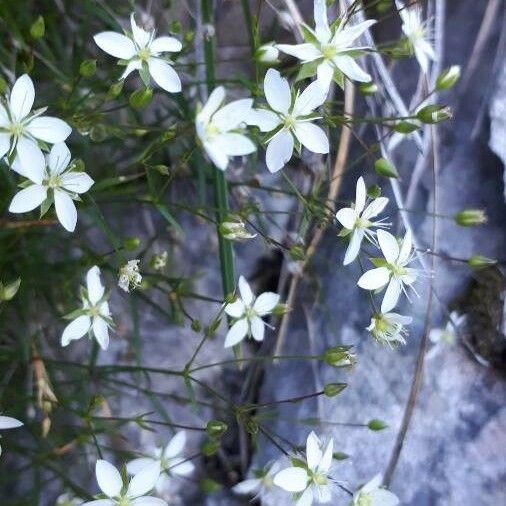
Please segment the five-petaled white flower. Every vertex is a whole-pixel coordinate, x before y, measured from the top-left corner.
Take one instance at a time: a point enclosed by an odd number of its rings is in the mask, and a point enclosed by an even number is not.
[[[405,286],[409,286],[413,284],[417,277],[417,270],[407,267],[413,256],[412,247],[412,235],[408,229],[400,246],[396,238],[391,234],[383,230],[378,230],[377,235],[378,242],[385,259],[379,260],[382,265],[366,272],[360,277],[357,284],[362,288],[369,290],[377,290],[387,286],[381,306],[381,312],[386,313],[395,307],[402,291],[405,290]]]
[[[30,171],[44,165],[44,156],[38,145],[39,140],[50,144],[59,143],[65,141],[72,131],[71,127],[63,120],[53,117],[41,115],[47,110],[44,108],[31,112],[35,97],[34,85],[30,77],[26,73],[18,78],[12,88],[9,99],[4,103],[0,102],[0,159],[6,155],[16,152],[26,170]]]
[[[265,467],[254,472],[254,478],[250,478],[240,482],[231,488],[236,494],[254,496],[255,499],[262,500],[270,493],[274,485],[274,477],[281,469],[281,464],[278,460],[271,464],[267,464]]]
[[[74,232],[77,221],[77,211],[73,200],[79,200],[78,195],[87,192],[94,183],[93,179],[84,172],[76,172],[70,163],[71,159],[71,154],[64,142],[53,145],[49,154],[44,158],[27,166],[19,155],[12,164],[13,170],[26,177],[33,183],[19,191],[14,197],[9,207],[9,211],[13,213],[23,213],[31,211],[49,199],[49,205],[44,207],[47,211],[50,204],[54,202],[57,217],[63,227],[70,232]]]
[[[300,494],[297,501],[296,506],[311,506],[314,501],[318,503],[327,503],[331,501],[332,495],[329,475],[332,464],[333,454],[333,442],[332,438],[325,446],[314,432],[311,432],[307,438],[306,449],[306,462],[302,462],[297,457],[297,465],[292,466],[285,469],[276,474],[274,478],[274,484],[289,492]]]
[[[107,498],[90,501],[83,504],[82,506],[167,506],[167,502],[152,496],[145,495],[153,489],[160,475],[160,466],[157,461],[144,468],[134,475],[128,484],[124,484],[120,472],[112,465],[104,460],[98,460],[96,464],[96,479],[101,490]]]
[[[354,494],[350,506],[396,506],[399,504],[399,500],[395,494],[381,487],[382,480],[381,475],[377,475],[367,483]]]
[[[138,70],[143,80],[148,80],[144,84],[149,85],[149,74],[162,89],[172,93],[180,92],[182,87],[179,76],[173,68],[170,60],[162,57],[162,53],[182,51],[182,43],[174,37],[167,36],[155,37],[155,31],[147,31],[136,24],[134,12],[130,16],[132,34],[128,36],[115,32],[110,31],[102,32],[94,36],[95,43],[105,52],[119,59],[129,61],[120,79],[125,79],[133,70]]]
[[[465,322],[467,318],[466,315],[461,315],[456,311],[452,311],[449,316],[449,319],[444,328],[434,328],[430,330],[429,334],[429,338],[432,343],[437,344],[443,343],[449,345],[453,345],[456,341],[457,337],[457,333],[459,329]]]
[[[224,347],[230,347],[236,345],[247,336],[250,336],[257,341],[262,341],[264,338],[265,323],[262,319],[262,317],[270,314],[279,302],[280,296],[272,292],[265,292],[255,298],[255,297],[248,283],[243,276],[240,276],[238,284],[240,295],[235,301],[226,305],[224,311],[230,316],[236,320],[228,332],[225,340]]]
[[[256,146],[249,138],[244,135],[242,126],[246,123],[250,113],[253,101],[252,99],[242,99],[234,101],[222,107],[226,93],[224,88],[220,86],[211,93],[207,102],[196,115],[196,132],[206,152],[211,160],[219,169],[223,170],[227,168],[230,157],[246,155],[256,152]]]
[[[83,337],[87,332],[92,332],[100,346],[104,350],[108,348],[109,342],[109,326],[114,325],[110,314],[109,305],[104,294],[105,290],[100,279],[100,269],[96,266],[94,266],[87,271],[86,280],[87,288],[81,292],[82,305],[82,309],[72,313],[68,316],[74,318],[72,322],[67,325],[61,337],[61,346],[67,346],[73,340],[77,340]]]
[[[0,430],[10,429],[17,428],[23,425],[24,424],[20,421],[14,418],[5,416],[0,416]],[[2,450],[1,445],[0,447],[0,456],[2,452]]]
[[[268,141],[266,152],[266,163],[269,171],[273,173],[281,170],[292,157],[295,145],[299,151],[301,144],[311,152],[325,154],[329,152],[329,143],[326,133],[311,121],[321,118],[313,112],[326,101],[327,93],[315,82],[309,85],[302,93],[297,93],[293,98],[288,81],[279,74],[278,70],[268,69],[264,81],[264,93],[271,110],[263,109],[253,109],[248,120],[249,124],[258,126],[262,132],[274,132]]]
[[[315,30],[306,27],[310,34],[310,38],[304,43],[295,45],[280,44],[276,45],[280,50],[299,59],[304,63],[315,62],[317,66],[317,81],[324,90],[328,91],[333,78],[338,71],[353,81],[366,82],[371,81],[371,76],[363,70],[354,60],[353,52],[366,49],[365,47],[356,47],[351,44],[376,22],[375,20],[368,20],[353,26],[348,25],[349,20],[344,18],[329,25],[327,13],[326,0],[314,0],[314,10]]]
[[[389,225],[382,220],[376,221],[370,221],[380,214],[388,203],[388,198],[384,197],[379,197],[372,200],[365,208],[367,193],[364,180],[361,176],[357,181],[356,188],[356,197],[354,207],[344,208],[336,212],[336,218],[343,226],[346,230],[346,235],[351,234],[351,238],[344,259],[343,264],[348,265],[358,256],[363,238],[365,237],[371,242],[376,244],[375,233],[371,229],[374,227],[386,227]]]
[[[371,322],[367,329],[378,342],[393,345],[398,343],[402,344],[406,344],[405,337],[408,333],[405,326],[410,324],[413,321],[411,317],[400,315],[396,313],[388,313],[384,314],[376,314],[371,318]]]
[[[426,73],[429,65],[429,60],[435,60],[436,58],[433,48],[427,40],[429,36],[428,21],[423,22],[422,15],[422,9],[421,5],[417,3],[413,3],[406,7],[402,2],[397,0],[396,3],[402,22],[402,29],[409,42],[423,72]]]
[[[155,462],[158,462],[162,473],[159,478],[155,486],[156,490],[160,492],[164,491],[168,487],[169,475],[182,476],[186,476],[190,474],[194,471],[195,467],[193,463],[182,456],[186,442],[186,432],[180,431],[171,439],[165,447],[160,447],[154,448],[151,456],[138,458],[131,461],[127,464],[127,469],[128,473],[134,475]]]

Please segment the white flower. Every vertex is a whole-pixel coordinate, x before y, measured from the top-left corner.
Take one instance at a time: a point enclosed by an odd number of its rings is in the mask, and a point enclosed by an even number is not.
[[[389,344],[406,343],[405,338],[407,331],[404,325],[409,325],[412,321],[412,317],[403,316],[396,313],[388,313],[384,314],[377,314],[372,317],[370,325],[366,328],[378,342]]]
[[[247,336],[251,336],[257,341],[263,341],[264,337],[265,323],[261,317],[269,315],[279,302],[280,296],[272,292],[265,292],[255,298],[255,297],[249,285],[243,276],[240,276],[238,284],[240,295],[235,301],[226,305],[224,311],[230,316],[236,320],[228,332],[224,344],[226,348],[236,345]]]
[[[139,287],[142,281],[142,276],[139,271],[139,265],[140,260],[137,259],[133,260],[129,260],[125,265],[120,268],[118,286],[127,293],[132,289],[133,290]]]
[[[110,31],[102,32],[94,36],[95,43],[105,52],[115,57],[128,62],[127,66],[120,79],[125,79],[133,70],[138,70],[143,80],[148,80],[145,84],[149,85],[149,74],[162,89],[172,93],[180,92],[182,87],[179,76],[172,67],[172,62],[161,55],[167,52],[179,52],[182,48],[181,42],[173,37],[167,36],[155,37],[155,31],[148,32],[136,24],[134,12],[130,18],[132,34],[127,36],[122,34]]]
[[[134,475],[126,487],[123,482],[121,475],[116,468],[105,460],[98,460],[96,464],[96,476],[98,484],[106,499],[100,499],[84,503],[83,506],[167,506],[166,501],[155,497],[145,495],[153,489],[160,475],[160,466],[158,462],[153,463],[140,471]]]
[[[29,171],[44,165],[44,156],[38,145],[38,140],[52,144],[65,141],[70,134],[72,130],[66,122],[58,118],[47,116],[42,116],[46,109],[44,108],[31,112],[35,96],[34,86],[30,77],[26,73],[17,79],[11,91],[9,99],[4,103],[0,102],[0,159],[4,157],[7,153],[12,154],[15,150],[23,166]]]
[[[162,473],[154,487],[160,492],[167,488],[169,480],[169,475],[182,476],[187,476],[193,472],[195,468],[194,464],[182,456],[186,442],[186,435],[185,431],[180,431],[171,439],[165,447],[158,447],[154,449],[151,456],[138,458],[131,461],[127,464],[127,472],[134,475],[155,462],[159,464]]]
[[[409,286],[414,283],[418,275],[415,269],[407,267],[413,256],[412,251],[412,241],[411,232],[407,231],[400,247],[396,238],[391,234],[383,230],[378,230],[377,235],[378,242],[385,259],[382,266],[370,270],[364,273],[360,278],[357,283],[359,287],[369,290],[377,290],[387,286],[381,306],[381,312],[386,313],[395,307],[402,291],[406,291],[404,286]]]
[[[343,265],[348,265],[358,256],[363,238],[365,237],[371,242],[376,243],[374,232],[370,229],[374,227],[384,227],[389,226],[383,220],[377,221],[370,221],[383,211],[388,202],[388,198],[384,197],[379,197],[371,201],[367,207],[365,207],[367,194],[364,181],[361,176],[357,181],[356,188],[356,199],[353,207],[343,208],[336,213],[336,218],[351,235],[351,238],[344,258]]]
[[[109,341],[109,326],[113,326],[108,303],[104,295],[105,290],[100,279],[100,270],[96,265],[88,270],[86,277],[87,289],[82,291],[81,295],[82,301],[82,309],[74,312],[70,316],[76,314],[72,322],[67,325],[61,337],[61,345],[65,347],[73,340],[77,340],[81,338],[88,332],[92,332],[100,346],[104,350],[108,349]]]
[[[355,62],[352,51],[367,49],[363,47],[358,47],[351,45],[366,30],[377,22],[373,20],[368,20],[359,24],[350,26],[347,19],[341,19],[338,23],[334,22],[329,26],[327,11],[326,0],[314,0],[314,10],[315,30],[307,27],[312,37],[304,43],[295,45],[280,44],[276,45],[281,51],[297,58],[304,63],[315,62],[317,66],[317,81],[324,90],[328,91],[335,73],[339,71],[351,80],[362,82],[369,82],[372,78]]]
[[[466,319],[466,315],[461,315],[455,311],[451,311],[449,319],[444,328],[434,328],[430,330],[429,334],[429,338],[433,344],[437,344],[442,343],[452,345],[456,342],[457,336],[457,332],[459,327],[463,325]]]
[[[276,70],[268,69],[264,81],[264,93],[271,110],[261,109],[253,109],[249,117],[248,123],[259,127],[262,132],[269,132],[274,131],[268,142],[266,153],[266,163],[269,171],[273,173],[281,170],[292,157],[296,142],[299,149],[301,144],[311,152],[325,154],[329,152],[329,143],[326,133],[318,126],[311,122],[319,117],[313,111],[325,102],[327,94],[315,81],[301,93],[298,92],[293,100],[289,82]]]
[[[255,472],[255,478],[249,478],[237,484],[231,488],[236,493],[242,495],[251,495],[256,499],[263,500],[270,492],[274,485],[274,477],[281,469],[281,464],[277,461],[266,466],[262,469]]]
[[[20,421],[14,418],[5,416],[0,416],[0,430],[10,429],[17,428],[23,425],[24,424]],[[0,456],[2,452],[2,450],[1,445],[0,447]]]
[[[73,171],[73,167],[70,163],[71,155],[69,150],[65,143],[58,143],[53,146],[49,154],[28,166],[23,161],[21,157],[16,158],[12,166],[13,170],[26,177],[33,183],[19,191],[14,197],[9,207],[9,211],[13,213],[23,213],[31,211],[50,198],[49,205],[54,202],[57,217],[63,227],[70,232],[74,232],[77,221],[77,211],[73,200],[79,200],[78,195],[87,192],[94,183],[93,179],[86,173]]]
[[[70,493],[64,493],[57,498],[55,506],[80,506],[83,504],[83,500],[77,497]]]
[[[295,506],[311,506],[314,501],[318,503],[329,503],[332,498],[331,488],[329,482],[329,473],[332,465],[333,453],[333,442],[332,438],[324,448],[324,445],[314,432],[311,432],[307,438],[306,451],[306,461],[303,468],[298,458],[297,466],[290,467],[283,470],[276,474],[274,478],[274,484],[289,492],[300,494]]]
[[[279,51],[272,41],[263,45],[258,48],[256,52],[255,56],[258,61],[262,63],[274,63],[278,62],[279,55]]]
[[[353,495],[353,499],[349,506],[396,506],[399,504],[399,500],[395,494],[381,487],[382,480],[380,475],[377,475]]]
[[[252,141],[242,133],[242,127],[246,122],[250,113],[253,101],[252,99],[239,99],[222,107],[225,97],[225,89],[220,86],[211,93],[207,102],[198,113],[196,117],[196,128],[197,134],[204,148],[212,162],[221,170],[226,170],[230,157],[246,155],[256,151],[256,147]]]
[[[420,66],[424,73],[428,71],[429,60],[435,60],[436,56],[431,45],[427,40],[429,35],[427,23],[422,20],[422,9],[421,5],[417,3],[413,3],[406,7],[401,1],[397,0],[396,3],[402,22],[402,29],[409,41]]]

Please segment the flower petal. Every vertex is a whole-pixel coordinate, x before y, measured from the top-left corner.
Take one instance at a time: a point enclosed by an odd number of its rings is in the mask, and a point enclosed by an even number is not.
[[[318,469],[321,473],[328,474],[332,464],[333,454],[333,440],[331,438],[323,452],[322,456],[318,465]]]
[[[250,325],[251,333],[252,337],[257,341],[263,341],[264,337],[265,328],[265,324],[261,318],[257,316],[253,316],[250,321]]]
[[[386,231],[382,230],[378,230],[377,236],[380,247],[383,254],[388,263],[392,263],[396,262],[399,256],[399,246],[397,240],[393,235]]]
[[[71,197],[65,192],[55,188],[54,195],[55,208],[58,219],[63,227],[69,232],[73,232],[75,229],[77,221],[77,211],[74,203]]]
[[[301,492],[306,488],[308,480],[308,476],[306,470],[300,467],[290,467],[281,471],[275,475],[273,481],[275,485],[289,492]]]
[[[134,42],[128,37],[122,34],[110,31],[105,31],[94,36],[95,43],[105,52],[117,58],[128,60],[136,55],[136,50]]]
[[[328,23],[327,8],[326,0],[314,0],[314,10],[315,32],[318,39],[320,43],[324,44],[328,43],[331,37],[331,33],[330,28]]]
[[[23,422],[20,421],[14,418],[6,416],[0,416],[0,428],[1,430],[17,428],[21,426],[23,426]]]
[[[37,139],[53,144],[65,141],[72,131],[71,127],[64,121],[58,118],[47,116],[40,116],[29,122],[26,129],[31,135]]]
[[[127,471],[130,475],[134,475],[139,473],[143,469],[155,462],[154,458],[144,457],[134,459],[127,463]]]
[[[257,479],[247,479],[238,483],[231,488],[236,493],[242,495],[253,495],[259,492],[261,488],[261,480]]]
[[[275,111],[286,114],[288,113],[291,103],[291,95],[290,86],[287,79],[283,78],[280,73],[280,72],[274,69],[269,69],[266,74],[264,80],[264,91],[266,99],[270,107]]]
[[[10,146],[10,134],[6,133],[0,133],[0,160],[2,159],[9,150]]]
[[[31,211],[39,206],[47,197],[47,188],[40,185],[35,184],[19,191],[14,197],[9,207],[9,211],[12,213],[23,213]]]
[[[285,44],[281,44],[275,45],[279,50],[287,54],[295,57],[299,59],[304,62],[310,62],[322,57],[321,51],[311,43],[304,43],[300,44],[292,45]]]
[[[364,219],[370,219],[375,217],[381,213],[389,202],[389,199],[385,197],[378,197],[371,202],[364,211],[362,215]]]
[[[167,506],[167,502],[166,501],[156,497],[152,496],[145,496],[132,500],[130,503],[131,506]]]
[[[100,275],[100,270],[98,266],[94,266],[88,270],[86,277],[88,296],[90,302],[94,305],[103,297],[105,289],[101,282]]]
[[[227,155],[215,142],[211,142],[204,143],[204,148],[208,155],[211,161],[215,164],[217,168],[224,171],[228,167],[229,159]]]
[[[399,254],[398,261],[401,265],[406,263],[409,259],[412,249],[412,235],[411,230],[407,230],[401,245]]]
[[[351,43],[359,37],[369,28],[377,22],[376,20],[368,20],[352,26],[346,24],[344,28],[340,30],[338,30],[333,38],[332,43],[334,45],[341,48],[349,47]]]
[[[233,346],[237,344],[245,338],[248,332],[248,322],[246,318],[242,318],[236,322],[231,327],[228,332],[224,343],[224,347],[227,348]]]
[[[291,158],[293,154],[294,142],[293,136],[287,131],[283,130],[271,139],[266,150],[266,163],[268,168],[271,173],[275,173],[282,169]]]
[[[68,324],[65,328],[61,337],[61,346],[65,347],[73,340],[77,340],[81,338],[89,331],[91,324],[91,320],[89,316],[85,315],[81,315]]]
[[[123,484],[120,473],[113,465],[103,459],[97,461],[96,466],[96,476],[99,487],[106,496],[112,498],[120,494]]]
[[[297,97],[295,101],[293,113],[296,117],[308,115],[324,103],[327,97],[327,90],[323,89],[318,82],[315,81],[305,88],[305,90]]]
[[[336,219],[342,224],[345,229],[351,230],[354,228],[357,217],[357,211],[353,208],[341,208],[336,214]]]
[[[25,137],[18,138],[18,141],[16,147],[17,154],[19,158],[19,162],[24,175],[34,182],[34,183],[41,184],[44,178],[46,163],[44,156],[42,152],[35,142]]]
[[[126,496],[130,498],[136,498],[144,495],[153,489],[160,475],[161,470],[159,461],[155,461],[134,475],[129,484]]]
[[[355,260],[358,255],[359,254],[364,235],[364,231],[359,229],[353,231],[350,242],[347,248],[343,262],[343,265],[348,265]]]
[[[334,64],[350,79],[355,81],[362,82],[367,82],[371,81],[371,76],[366,72],[360,68],[360,67],[351,56],[347,55],[338,55],[333,58]]]
[[[249,306],[253,303],[254,295],[249,284],[242,274],[239,278],[238,285],[239,291],[242,299],[245,305]]]
[[[179,476],[187,476],[195,471],[195,466],[192,462],[180,457],[175,457],[171,463],[170,461],[169,472],[172,474]]]
[[[361,177],[357,180],[356,187],[355,210],[360,215],[364,209],[366,200],[366,196],[367,192],[365,184],[363,177]]]
[[[310,122],[297,122],[294,128],[296,136],[303,146],[310,151],[316,153],[325,154],[329,153],[329,142],[326,134],[322,128]]]
[[[94,183],[93,179],[87,174],[83,172],[68,172],[62,176],[62,186],[69,191],[74,193],[81,194],[87,192],[91,187]]]
[[[247,136],[237,133],[225,133],[217,135],[213,140],[213,144],[215,148],[223,151],[227,156],[241,156],[250,154],[256,151],[256,146]]]
[[[301,496],[296,503],[295,506],[310,506],[312,505],[314,500],[314,495],[312,487],[308,487]],[[316,489],[315,493],[318,494],[318,489]]]
[[[97,499],[99,500],[94,500],[87,502],[83,503],[82,506],[113,506],[116,504],[114,500],[108,499]]]
[[[4,127],[5,128],[9,126],[11,122],[8,115],[7,111],[4,106],[0,103],[0,127]]]
[[[263,132],[269,132],[277,128],[281,124],[281,120],[279,116],[274,112],[263,109],[251,109],[245,122],[249,125],[256,126]],[[7,144],[7,150],[8,148],[8,142]]]
[[[107,322],[103,318],[99,316],[94,316],[92,326],[94,335],[96,339],[102,350],[106,350],[109,345],[109,334]]]
[[[221,132],[226,132],[235,129],[247,121],[252,108],[253,100],[251,99],[241,99],[229,103],[220,109],[213,115],[212,122]]]
[[[150,46],[150,50],[155,53],[168,52],[180,52],[182,49],[182,43],[174,37],[166,36],[162,36],[154,39]]]
[[[219,86],[210,94],[208,99],[206,103],[201,110],[198,115],[198,119],[203,122],[208,122],[212,115],[216,112],[223,102],[225,98],[225,89],[223,86]]]
[[[306,444],[306,456],[308,467],[311,471],[315,471],[319,464],[322,457],[322,453],[320,447],[321,441],[312,430],[308,436]]]
[[[358,280],[357,285],[362,288],[368,290],[375,290],[385,286],[389,282],[390,276],[390,271],[385,267],[380,267],[378,268],[372,269],[364,273]]]
[[[135,18],[135,13],[131,13],[130,20],[133,39],[139,48],[145,48],[148,44],[151,38],[151,33],[147,31],[136,23]]]
[[[237,299],[237,300],[232,303],[227,304],[224,309],[225,313],[230,316],[234,318],[239,318],[243,315],[245,308],[244,304],[240,298]]]
[[[324,60],[317,68],[317,81],[322,90],[323,90],[328,94],[335,70],[335,67],[328,60]]]
[[[71,158],[71,154],[68,148],[65,143],[61,142],[54,145],[51,149],[48,160],[48,164],[50,171],[52,175],[59,175],[66,169],[70,162]]]
[[[174,458],[182,453],[186,444],[187,439],[185,431],[180,431],[174,435],[167,445],[165,449],[164,456],[167,458]]]
[[[381,306],[382,313],[386,313],[395,307],[399,299],[400,295],[402,291],[402,282],[398,279],[393,276],[389,283],[385,292]]]
[[[14,120],[19,121],[26,117],[30,112],[34,103],[35,93],[33,82],[27,74],[24,74],[18,78],[13,86],[10,96],[9,103],[9,108]]]
[[[138,59],[134,59],[129,62],[125,68],[125,69],[121,76],[120,75],[120,80],[126,79],[126,77],[136,70],[140,70],[142,67],[142,62]]]
[[[182,85],[179,76],[170,64],[165,61],[158,58],[150,58],[148,61],[148,65],[150,74],[156,83],[163,89],[171,93],[177,93],[181,91]]]
[[[265,315],[271,312],[275,308],[278,303],[280,299],[280,295],[272,292],[265,292],[258,296],[253,305],[253,308],[258,315],[261,316]]]

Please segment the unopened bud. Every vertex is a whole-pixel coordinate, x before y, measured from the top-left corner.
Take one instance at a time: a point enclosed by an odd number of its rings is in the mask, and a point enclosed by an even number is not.
[[[376,161],[374,165],[376,171],[379,175],[391,178],[398,178],[399,175],[394,165],[390,162],[384,158],[381,158]]]
[[[88,59],[83,61],[80,65],[79,70],[80,75],[84,77],[89,77],[93,76],[96,72],[97,64],[96,65],[96,60],[92,59]]]
[[[275,47],[273,43],[268,43],[259,47],[256,51],[254,57],[255,60],[261,63],[275,63],[279,61],[279,50]]]
[[[4,285],[1,281],[0,283],[0,302],[6,302],[11,300],[15,296],[19,289],[21,282],[21,278],[11,282]]]
[[[369,82],[361,83],[358,88],[360,93],[365,96],[372,95],[378,92],[378,86],[372,81]]]
[[[152,99],[153,95],[153,89],[149,88],[142,89],[136,90],[130,95],[129,99],[129,103],[133,109],[142,109],[148,106]]]
[[[210,420],[207,424],[206,429],[207,433],[212,437],[216,438],[220,437],[226,432],[228,428],[227,424],[219,420]]]
[[[336,367],[348,367],[354,365],[356,362],[356,358],[354,354],[349,351],[349,347],[341,346],[330,348],[325,352],[323,356],[323,360],[329,365]]]
[[[252,234],[248,232],[244,223],[240,218],[235,216],[227,217],[227,221],[222,222],[219,227],[220,234],[226,239],[232,241],[243,241],[251,239],[257,236],[256,234]]]
[[[281,316],[291,311],[291,307],[286,304],[282,303],[277,305],[276,305],[272,311],[272,314],[277,316]]]
[[[333,397],[337,395],[343,391],[348,385],[345,383],[330,383],[326,385],[325,385],[323,390],[325,395],[328,397]]]
[[[467,227],[478,226],[483,224],[487,222],[487,217],[484,211],[479,209],[466,209],[461,211],[454,216],[454,220],[456,224],[463,227]]]
[[[468,265],[473,268],[478,269],[488,267],[497,263],[497,261],[481,255],[472,255],[467,261]]]
[[[461,69],[459,65],[454,65],[442,71],[442,73],[437,77],[436,82],[436,90],[440,91],[448,89],[454,86],[460,77],[461,73]]]
[[[370,421],[369,421],[367,425],[370,430],[373,431],[380,431],[385,429],[388,428],[388,424],[387,424],[383,421],[378,419],[374,419]]]
[[[453,116],[452,111],[450,107],[433,104],[434,105],[428,105],[419,110],[417,114],[417,118],[424,123],[429,124],[435,124],[452,118]]]

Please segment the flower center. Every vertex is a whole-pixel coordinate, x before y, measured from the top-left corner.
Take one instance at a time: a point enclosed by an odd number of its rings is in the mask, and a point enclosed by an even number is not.
[[[60,175],[56,175],[48,178],[44,183],[44,185],[48,187],[53,189],[57,188],[61,186],[61,179]]]
[[[366,229],[370,227],[371,227],[372,223],[368,220],[361,217],[358,217],[355,223],[355,228],[362,229]]]
[[[396,264],[388,264],[387,266],[394,276],[401,277],[406,275],[407,274],[407,270],[403,266]]]
[[[220,132],[218,128],[214,125],[211,123],[210,123],[206,125],[205,130],[206,135],[208,138],[212,138],[219,134]]]
[[[328,484],[327,476],[321,473],[317,473],[313,475],[313,482],[319,486],[323,486]]]
[[[322,53],[325,59],[331,59],[337,55],[337,48],[333,45],[326,45],[322,47]]]
[[[117,506],[128,506],[130,505],[130,501],[128,497],[120,497],[117,503]]]
[[[12,135],[16,137],[17,137],[21,136],[24,130],[24,125],[20,123],[12,123],[10,126],[9,130]]]
[[[295,126],[296,122],[296,118],[291,115],[288,115],[284,117],[284,127],[287,129],[291,129]]]
[[[147,61],[150,58],[151,54],[150,50],[146,47],[139,50],[137,54],[138,58],[143,61]]]
[[[247,319],[252,319],[256,314],[255,310],[251,307],[247,307],[244,313]]]
[[[358,506],[372,506],[373,503],[371,498],[369,494],[365,494],[361,493],[356,504]]]

